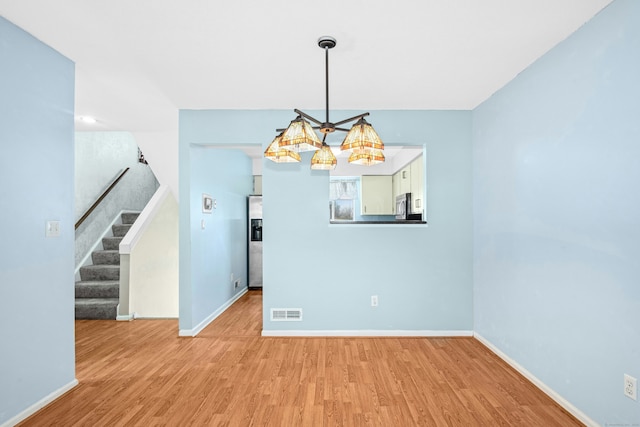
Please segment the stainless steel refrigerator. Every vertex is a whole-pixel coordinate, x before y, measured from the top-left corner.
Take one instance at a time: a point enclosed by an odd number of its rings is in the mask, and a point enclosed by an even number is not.
[[[263,230],[262,207],[262,196],[249,196],[248,201],[248,287],[253,289],[258,288],[262,288],[263,284],[263,247],[262,238]]]

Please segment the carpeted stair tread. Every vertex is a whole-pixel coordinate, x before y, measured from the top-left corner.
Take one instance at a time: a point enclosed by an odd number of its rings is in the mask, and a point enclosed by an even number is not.
[[[117,298],[76,298],[76,304],[85,306],[92,305],[97,305],[106,306],[117,305],[119,301]]]
[[[104,280],[102,281],[79,281],[75,283],[75,298],[119,298],[119,280]]]
[[[119,250],[119,245],[122,240],[122,237],[105,237],[102,239],[102,243],[104,250]]]
[[[82,281],[105,280],[119,280],[120,266],[118,265],[88,265],[80,268],[80,277]]]
[[[122,223],[125,224],[133,224],[140,214],[139,212],[127,212],[121,214]]]
[[[117,314],[117,306],[119,302],[118,298],[77,298],[75,301],[75,319],[108,319],[112,320],[116,318]]]
[[[114,224],[112,227],[113,236],[116,237],[124,237],[129,230],[132,226],[132,224]]]
[[[97,250],[91,253],[92,264],[81,267],[79,271],[81,280],[75,283],[75,319],[117,319],[117,307],[119,303],[119,289],[120,263],[119,246],[123,238],[139,215],[139,212],[121,213],[122,224],[116,224],[111,227],[112,237],[103,237],[102,242],[103,250]]]
[[[114,250],[100,250],[92,252],[92,261],[94,265],[102,265],[106,264],[115,265],[120,265],[120,257],[119,250],[112,249]]]

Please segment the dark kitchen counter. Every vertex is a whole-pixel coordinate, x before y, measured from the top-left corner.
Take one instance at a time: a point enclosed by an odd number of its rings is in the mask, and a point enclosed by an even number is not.
[[[343,225],[347,224],[350,225],[369,225],[373,224],[390,225],[396,225],[419,224],[427,224],[427,221],[417,220],[399,220],[397,221],[330,221],[330,224],[334,224]]]

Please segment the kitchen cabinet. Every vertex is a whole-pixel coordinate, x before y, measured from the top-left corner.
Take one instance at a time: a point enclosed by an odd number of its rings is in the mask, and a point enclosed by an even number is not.
[[[402,169],[397,173],[398,177],[398,188],[399,192],[396,194],[402,194],[411,192],[411,163]]]
[[[410,182],[411,200],[411,213],[423,213],[424,205],[424,177],[423,156],[420,156],[410,164],[411,174]]]
[[[393,215],[394,208],[393,187],[393,178],[389,175],[363,175],[361,178],[361,215]]]
[[[393,175],[393,201],[399,194],[411,193],[411,213],[424,213],[424,173],[423,156],[421,155],[406,166]]]
[[[393,214],[395,215],[396,214],[395,207],[396,209],[395,202],[396,198],[400,193],[400,175],[401,174],[397,173],[392,176],[392,201],[394,201],[393,206]]]
[[[254,183],[253,188],[253,195],[261,195],[262,193],[262,175],[254,175],[253,180]]]

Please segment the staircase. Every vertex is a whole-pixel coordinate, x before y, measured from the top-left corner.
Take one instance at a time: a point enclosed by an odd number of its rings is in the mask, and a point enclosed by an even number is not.
[[[116,224],[112,226],[113,237],[106,237],[102,239],[103,250],[97,250],[92,253],[92,259],[93,265],[82,266],[79,271],[81,280],[75,283],[75,319],[110,319],[115,320],[117,316],[117,306],[119,302],[119,286],[120,264],[119,245],[122,239],[129,230],[140,213],[121,213],[122,224]]]

